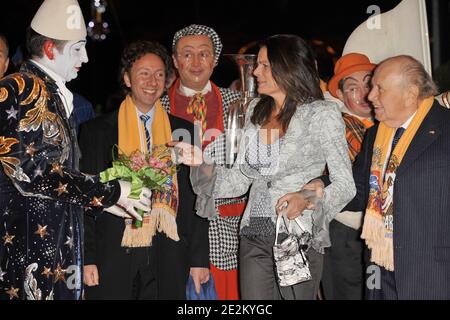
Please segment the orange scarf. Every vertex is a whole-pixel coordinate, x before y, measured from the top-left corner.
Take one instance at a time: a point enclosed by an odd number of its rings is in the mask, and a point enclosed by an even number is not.
[[[410,144],[417,132],[424,119],[427,115],[433,104],[434,98],[432,97],[424,100],[418,109],[411,123],[401,137],[398,143],[388,159],[388,152],[396,129],[388,127],[381,122],[378,129],[376,139],[374,144],[370,177],[369,192],[369,199],[366,211],[361,238],[365,239],[368,248],[371,249],[371,261],[384,268],[389,271],[394,271],[393,231],[392,224],[394,212],[393,194],[396,175],[396,171],[401,164]],[[386,166],[386,171],[383,176],[383,171]]]
[[[153,191],[152,198],[152,209],[150,213],[144,216],[142,228],[134,228],[132,219],[125,220],[126,227],[122,241],[122,246],[127,247],[146,247],[151,245],[153,236],[158,232],[163,232],[174,241],[178,241],[179,237],[177,232],[176,217],[178,205],[178,191],[177,176],[176,172],[168,181],[165,186],[167,191],[163,192]],[[127,96],[120,106],[118,118],[118,144],[120,152],[129,155],[134,151],[139,150],[144,153],[148,153],[144,126],[138,115],[137,109],[131,97]],[[155,109],[154,118],[152,124],[152,151],[155,152],[157,148],[165,147],[166,143],[172,140],[172,132],[168,115],[164,110],[159,100],[155,104]]]

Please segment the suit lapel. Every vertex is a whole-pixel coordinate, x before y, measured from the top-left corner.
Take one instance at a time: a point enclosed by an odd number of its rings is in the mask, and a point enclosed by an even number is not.
[[[428,147],[433,144],[436,140],[441,134],[441,127],[442,121],[446,118],[441,116],[441,107],[435,103],[430,111],[429,115],[425,119],[412,141],[404,157],[400,166],[397,171],[397,176],[401,175],[421,154],[425,152]]]

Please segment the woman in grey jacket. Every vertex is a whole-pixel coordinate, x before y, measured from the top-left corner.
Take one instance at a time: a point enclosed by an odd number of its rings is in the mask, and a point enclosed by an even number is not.
[[[261,99],[254,100],[247,110],[245,127],[236,162],[232,169],[216,166],[202,156],[199,149],[183,143],[175,144],[180,150],[180,162],[199,167],[191,172],[191,181],[198,196],[197,203],[198,214],[212,218],[214,211],[214,198],[231,198],[245,194],[251,186],[248,205],[241,221],[240,236],[240,286],[242,299],[316,299],[321,277],[324,247],[330,246],[328,231],[329,222],[356,194],[345,137],[345,126],[336,104],[324,101],[312,51],[305,41],[294,35],[278,35],[267,38],[262,44],[258,56],[257,68],[254,73],[258,81],[258,89]],[[313,279],[290,287],[279,287],[276,275],[272,248],[275,240],[278,199],[299,190],[311,180],[321,175],[327,166],[331,183],[324,191],[321,207],[289,215],[290,220],[298,216],[308,232],[312,234],[312,245],[307,254]],[[293,232],[302,233],[294,222]]]

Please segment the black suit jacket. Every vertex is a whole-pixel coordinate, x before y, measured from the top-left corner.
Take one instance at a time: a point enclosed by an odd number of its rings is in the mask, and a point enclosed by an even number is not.
[[[183,297],[185,293],[185,285],[190,267],[209,267],[208,221],[197,216],[194,211],[195,197],[189,181],[189,168],[183,165],[178,170],[179,204],[176,220],[180,241],[176,242],[159,233],[154,238],[148,254],[148,261],[153,267],[154,272],[159,284],[157,298],[170,299]],[[94,264],[98,265],[100,276],[100,288],[98,288],[96,298],[126,298],[126,296],[116,295],[113,291],[118,290],[111,283],[117,283],[124,273],[133,273],[133,260],[128,249],[121,247],[121,241],[124,229],[124,223],[122,219],[105,212],[99,215],[93,214],[87,215],[85,219],[85,265]],[[86,173],[97,174],[111,166],[113,146],[118,143],[118,111],[109,114],[93,120],[82,125],[79,139],[82,156],[80,165]],[[190,136],[194,137],[193,125],[185,120],[169,115],[172,132],[178,129],[189,129]],[[126,283],[131,280],[123,279],[125,288]]]
[[[395,277],[399,299],[450,299],[450,111],[443,108],[436,102],[424,120],[417,133],[410,145],[397,172],[394,187],[394,257]],[[357,195],[344,210],[359,211],[366,210],[369,194],[369,181],[373,147],[378,129],[378,125],[369,130],[363,145],[362,151],[357,158],[353,169],[355,182],[357,189]]]

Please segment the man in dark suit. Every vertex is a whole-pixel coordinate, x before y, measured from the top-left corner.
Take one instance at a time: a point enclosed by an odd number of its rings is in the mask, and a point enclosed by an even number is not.
[[[354,165],[354,177],[357,188],[357,196],[344,210],[358,211],[366,210],[362,236],[370,250],[372,264],[367,270],[368,299],[386,300],[401,299],[450,299],[450,116],[450,112],[432,98],[436,93],[436,86],[418,61],[408,56],[399,56],[383,61],[375,71],[372,81],[372,89],[368,98],[374,104],[376,119],[381,122],[369,130],[361,152]]]
[[[185,299],[186,285],[190,273],[198,290],[201,284],[207,282],[209,277],[209,258],[208,221],[200,218],[194,212],[194,195],[189,182],[189,169],[181,165],[175,175],[178,182],[177,197],[178,204],[176,214],[176,237],[162,233],[162,226],[151,239],[151,244],[144,247],[124,247],[121,243],[126,227],[122,219],[113,219],[103,214],[90,214],[85,220],[85,252],[84,281],[87,286],[86,299]],[[118,145],[121,150],[134,141],[122,139],[123,135],[130,132],[121,132],[124,108],[132,112],[136,127],[141,126],[138,131],[127,122],[128,128],[142,133],[137,139],[146,144],[146,150],[151,150],[152,143],[156,138],[155,126],[160,125],[161,119],[169,119],[171,132],[182,130],[189,133],[190,137],[194,137],[193,125],[185,120],[166,114],[159,102],[159,98],[164,90],[166,75],[170,73],[170,57],[162,46],[156,43],[145,41],[139,41],[127,46],[122,57],[122,71],[123,85],[128,91],[128,96],[121,105],[121,109],[87,123],[81,127],[80,138],[80,147],[83,155],[81,165],[85,171],[93,174],[101,172],[111,166],[113,145]],[[158,113],[163,114],[163,118],[158,118]],[[153,207],[156,201],[152,198]]]

